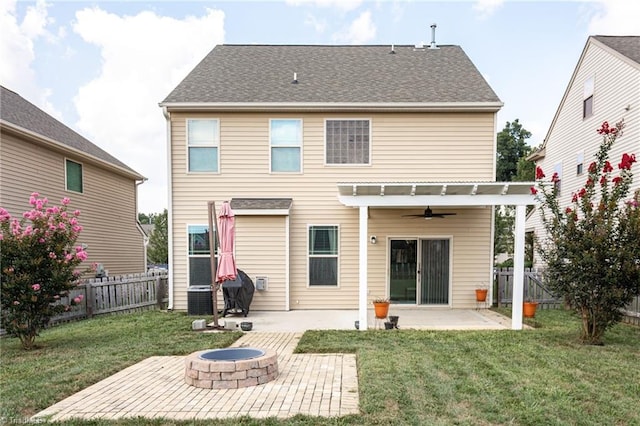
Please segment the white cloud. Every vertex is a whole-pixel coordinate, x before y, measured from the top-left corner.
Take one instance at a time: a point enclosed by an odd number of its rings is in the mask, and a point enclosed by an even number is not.
[[[132,16],[121,16],[104,11],[99,8],[86,8],[76,13],[76,22],[72,29],[87,42],[96,45],[100,49],[102,68],[98,77],[80,88],[74,100],[79,117],[77,127],[95,143],[149,179],[139,189],[139,211],[144,212],[160,212],[168,206],[167,194],[166,123],[158,104],[215,45],[224,42],[224,12],[208,9],[205,15],[198,17],[187,17],[181,20],[157,15],[149,11],[144,11]]]
[[[334,8],[338,9],[342,11],[349,11],[353,10],[357,8],[362,4],[363,0],[286,0],[285,3],[291,5],[297,6],[304,5],[309,5],[313,6],[330,8]]]
[[[334,35],[334,40],[340,42],[346,42],[350,44],[363,44],[375,38],[376,34],[376,27],[372,20],[370,11],[362,12],[359,17],[354,20],[348,28]]]
[[[326,28],[326,22],[325,20],[316,18],[313,14],[308,14],[305,18],[304,24],[311,26],[315,29],[315,31],[319,33],[323,33]]]
[[[473,8],[478,14],[478,19],[484,19],[488,18],[495,13],[495,11],[501,7],[506,0],[478,0],[474,3]]]
[[[588,27],[589,31],[589,35],[640,35],[640,3],[636,0],[603,0],[597,2],[597,8],[590,20]]]
[[[29,6],[21,23],[16,17],[16,0],[11,0],[0,3],[0,26],[1,30],[0,49],[0,83],[7,88],[16,92],[51,115],[57,118],[61,118],[61,113],[55,109],[49,100],[51,89],[38,87],[35,73],[32,66],[35,59],[34,42],[41,37],[49,40],[53,38],[47,28],[53,21],[47,17],[47,4],[42,0],[38,0],[34,6]]]

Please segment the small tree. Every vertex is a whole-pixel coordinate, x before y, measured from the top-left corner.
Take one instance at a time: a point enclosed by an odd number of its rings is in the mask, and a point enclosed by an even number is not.
[[[148,248],[147,252],[149,260],[153,263],[162,263],[160,264],[168,263],[168,213],[167,209],[164,209],[163,213],[154,215],[154,226],[153,231],[150,236]]]
[[[545,177],[543,170],[537,167],[536,175],[540,192],[532,188],[541,203],[541,214],[547,237],[537,247],[547,267],[546,279],[550,289],[559,296],[563,297],[582,319],[581,340],[589,344],[602,344],[602,338],[606,330],[622,319],[622,311],[640,292],[640,213],[638,192],[628,199],[633,176],[631,168],[636,159],[634,154],[624,154],[618,166],[619,174],[613,178],[614,169],[609,160],[609,153],[613,144],[622,135],[623,125],[622,120],[612,128],[606,121],[597,132],[604,137],[594,162],[589,165],[587,182],[572,198],[572,205],[563,209],[558,200],[558,176],[555,172],[550,181],[542,181]]]
[[[69,198],[61,200],[62,206],[47,207],[48,199],[40,197],[38,193],[33,193],[29,199],[33,209],[24,213],[21,219],[12,219],[8,211],[0,207],[0,273],[2,318],[2,326],[10,334],[18,337],[24,349],[31,350],[34,346],[34,341],[40,330],[47,326],[53,316],[70,309],[72,305],[80,303],[83,297],[78,295],[67,305],[60,303],[76,285],[81,273],[76,268],[88,257],[82,246],[75,245],[82,228],[78,221],[80,211],[68,212]]]

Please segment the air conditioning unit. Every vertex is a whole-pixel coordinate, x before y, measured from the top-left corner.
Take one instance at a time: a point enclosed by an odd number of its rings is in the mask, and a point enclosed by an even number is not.
[[[188,290],[188,315],[213,315],[213,307],[211,286],[190,286]]]

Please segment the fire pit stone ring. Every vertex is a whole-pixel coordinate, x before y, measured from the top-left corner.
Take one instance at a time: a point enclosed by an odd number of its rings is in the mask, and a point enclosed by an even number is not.
[[[254,386],[266,383],[278,377],[277,355],[276,351],[271,349],[241,348],[226,348],[200,351],[188,355],[185,359],[185,382],[189,385],[200,388],[217,389],[233,389]]]

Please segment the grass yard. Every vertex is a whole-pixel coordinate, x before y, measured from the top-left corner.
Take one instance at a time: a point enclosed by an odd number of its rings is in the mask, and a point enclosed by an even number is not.
[[[364,332],[354,331],[308,331],[302,339],[296,351],[315,353],[350,352],[357,354],[360,392],[361,415],[332,419],[297,416],[289,420],[243,418],[224,421],[184,421],[135,419],[118,421],[66,422],[67,425],[201,425],[209,424],[243,425],[390,425],[640,425],[640,328],[620,324],[605,335],[605,346],[583,346],[577,342],[578,322],[569,312],[556,310],[536,313],[537,329],[522,331],[447,331],[375,330]],[[43,348],[32,352],[23,352],[15,339],[2,339],[2,362],[0,370],[1,413],[5,420],[11,418],[22,419],[87,386],[149,356],[185,354],[204,348],[228,346],[239,334],[203,334],[190,331],[191,318],[178,313],[146,312],[137,314],[104,317],[65,325],[45,331],[37,341]]]

